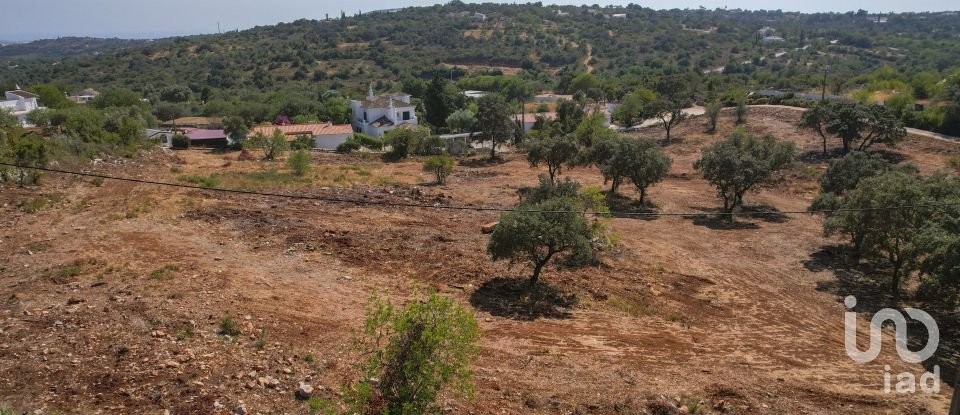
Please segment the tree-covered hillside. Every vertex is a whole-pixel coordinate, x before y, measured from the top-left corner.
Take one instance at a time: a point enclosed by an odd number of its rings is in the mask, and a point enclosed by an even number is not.
[[[0,69],[0,86],[52,84],[69,93],[89,86],[101,90],[119,87],[130,88],[156,104],[173,95],[185,114],[232,115],[242,106],[261,105],[252,121],[262,121],[275,113],[303,111],[322,116],[323,108],[308,103],[334,96],[358,97],[373,83],[377,91],[403,90],[421,97],[434,73],[453,80],[463,89],[504,89],[506,74],[524,83],[513,99],[544,89],[562,92],[592,89],[597,97],[614,101],[663,75],[684,75],[711,95],[736,90],[764,89],[819,90],[826,72],[829,93],[846,94],[865,89],[880,94],[900,93],[868,76],[884,70],[920,100],[933,93],[937,85],[960,67],[960,19],[956,13],[915,13],[878,16],[865,12],[806,14],[773,11],[713,10],[702,9],[657,11],[635,5],[619,7],[466,4],[456,1],[442,5],[344,16],[322,21],[305,20],[222,34],[175,38],[135,45],[96,55],[9,59]],[[15,45],[22,57],[29,45]],[[181,88],[187,95],[169,92]]]

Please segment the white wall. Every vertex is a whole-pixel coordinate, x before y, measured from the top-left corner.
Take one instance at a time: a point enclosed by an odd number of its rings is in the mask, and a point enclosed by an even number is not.
[[[333,150],[337,148],[337,146],[348,140],[352,135],[351,133],[344,133],[346,134],[314,136],[315,143],[313,147],[318,149]]]

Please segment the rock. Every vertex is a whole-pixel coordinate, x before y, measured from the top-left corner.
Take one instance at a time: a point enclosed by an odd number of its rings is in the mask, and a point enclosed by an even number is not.
[[[70,297],[67,302],[67,305],[73,305],[82,303],[86,301],[85,299],[74,297]]]
[[[679,408],[679,413],[682,414],[689,414],[689,410],[688,406],[684,405]]]
[[[292,369],[289,368],[285,368],[281,371],[285,374],[289,375],[293,373]]]
[[[311,399],[314,389],[311,385],[301,382],[300,382],[296,391],[296,397],[303,400]]]
[[[245,415],[247,414],[247,410],[245,404],[241,404],[235,408],[234,413],[236,415]]]
[[[265,377],[261,377],[257,378],[257,383],[261,386],[265,386],[265,387],[273,389],[279,386],[279,381],[271,376],[267,376]]]
[[[178,368],[181,364],[174,360],[168,360],[163,363],[163,367],[170,368]]]
[[[484,234],[491,234],[499,223],[500,222],[492,222],[486,224],[482,226],[481,231]]]

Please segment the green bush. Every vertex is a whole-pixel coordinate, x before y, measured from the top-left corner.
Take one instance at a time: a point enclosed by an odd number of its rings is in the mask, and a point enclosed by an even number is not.
[[[960,173],[960,156],[954,156],[947,158],[946,163],[948,167],[949,167],[958,173]]]
[[[347,140],[336,147],[336,152],[346,154],[351,153],[357,151],[361,148],[361,144],[359,142],[352,140]]]
[[[383,141],[375,137],[360,133],[354,133],[352,140],[358,143],[362,146],[368,148],[372,150],[382,150],[384,144]]]
[[[421,301],[413,301],[401,309],[395,309],[392,305],[375,294],[368,305],[365,324],[358,344],[362,353],[368,357],[361,367],[362,377],[347,394],[347,402],[351,405],[349,413],[410,415],[440,412],[436,402],[438,395],[450,385],[454,390],[468,396],[472,393],[471,372],[467,367],[479,352],[479,333],[474,315],[450,299],[434,294]]]
[[[231,336],[235,337],[240,335],[241,331],[239,326],[233,318],[229,316],[227,316],[222,319],[219,330],[219,334],[224,335]]]
[[[441,155],[439,156],[433,156],[426,159],[423,164],[423,170],[434,174],[436,179],[436,183],[440,184],[444,184],[447,177],[452,173],[454,166],[454,160],[451,156]]]
[[[189,138],[184,135],[180,134],[175,134],[171,139],[172,148],[177,149],[186,149],[190,147],[190,142]]]
[[[290,148],[295,151],[302,150],[311,150],[314,146],[314,141],[310,136],[306,135],[300,135],[295,140],[290,143]]]
[[[290,155],[287,161],[287,167],[290,168],[294,175],[299,176],[303,176],[310,168],[311,158],[310,154],[302,150],[299,150]]]

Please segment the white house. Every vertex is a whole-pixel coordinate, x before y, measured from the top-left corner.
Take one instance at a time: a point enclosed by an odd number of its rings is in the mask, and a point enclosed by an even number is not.
[[[41,108],[38,103],[38,96],[29,92],[23,91],[18,86],[16,90],[5,92],[5,100],[0,101],[0,110],[6,111],[15,116],[23,127],[31,127],[27,119],[27,114],[37,109]]]
[[[351,100],[351,107],[352,111],[351,122],[354,131],[381,138],[385,132],[405,124],[419,125],[415,111],[415,107],[411,102],[411,96],[407,94],[374,96],[371,86],[365,99],[361,100]]]
[[[84,104],[88,103],[94,99],[99,95],[99,92],[91,88],[86,88],[78,93],[77,95],[69,96],[68,99],[76,103],[80,104]]]

